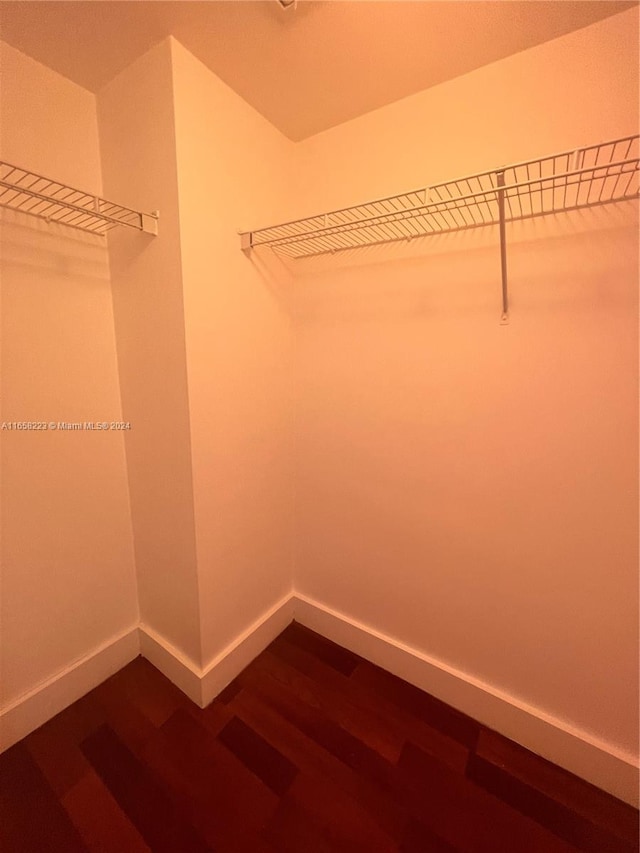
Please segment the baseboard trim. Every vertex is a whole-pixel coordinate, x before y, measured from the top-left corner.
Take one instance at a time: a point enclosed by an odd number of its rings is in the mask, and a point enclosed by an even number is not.
[[[142,624],[128,629],[54,675],[0,710],[0,752],[8,748],[104,681],[141,653],[147,659],[200,707],[205,707],[295,619],[307,627],[400,677],[600,788],[637,807],[639,799],[639,767],[633,756],[480,680],[372,628],[301,593],[292,593],[282,598],[257,619],[202,669],[149,626]]]
[[[89,653],[50,677],[0,710],[0,752],[4,751],[36,729],[111,676],[140,654],[138,629],[136,625],[113,637]]]
[[[146,624],[141,623],[139,627],[140,641],[140,653],[195,703],[202,707],[201,696],[201,687],[202,671],[189,657],[185,655],[164,637]]]
[[[300,623],[422,689],[518,743],[619,798],[637,807],[639,795],[639,767],[633,756],[528,704],[413,648],[315,600],[296,592],[295,619]]]
[[[201,707],[205,707],[256,657],[263,651],[294,618],[294,596],[289,594],[278,601],[242,632],[204,667],[200,667],[174,647],[170,642],[146,625],[140,624],[140,647],[142,655],[146,658],[193,701]]]
[[[199,667],[165,638],[146,624],[135,625],[112,638],[0,709],[0,752],[6,750],[96,687],[141,654],[200,707],[204,707],[284,630],[294,617],[294,595],[288,594],[268,609],[203,668]]]
[[[293,621],[295,609],[295,596],[288,594],[278,601],[253,623],[223,650],[204,668],[202,676],[202,706],[205,707]]]

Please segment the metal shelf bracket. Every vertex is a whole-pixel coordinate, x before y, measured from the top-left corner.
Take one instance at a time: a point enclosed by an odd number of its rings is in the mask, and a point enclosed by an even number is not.
[[[252,247],[252,232],[238,232],[240,237],[241,249],[245,254],[249,253]]]
[[[509,323],[508,282],[507,275],[506,236],[505,203],[505,174],[504,170],[498,170],[496,175],[498,190],[499,235],[501,266],[502,304],[501,324],[505,325]]]
[[[141,230],[145,233],[155,236],[158,236],[158,229],[159,211],[152,211],[152,214],[141,213],[141,219],[142,225]]]

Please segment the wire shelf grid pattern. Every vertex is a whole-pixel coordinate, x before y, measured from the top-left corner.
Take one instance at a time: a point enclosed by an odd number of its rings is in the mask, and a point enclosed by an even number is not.
[[[124,225],[140,230],[153,230],[146,227],[145,220],[147,215],[98,197],[14,165],[0,161],[0,206],[25,213],[87,232],[103,235],[113,228]]]
[[[267,246],[279,254],[292,258],[298,258],[477,227],[499,223],[501,195],[507,222],[638,197],[639,136],[635,135],[497,169],[332,212],[241,234],[250,247]]]

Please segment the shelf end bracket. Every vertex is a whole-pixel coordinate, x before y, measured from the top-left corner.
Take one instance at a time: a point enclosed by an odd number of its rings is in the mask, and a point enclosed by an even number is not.
[[[239,232],[240,239],[240,243],[241,249],[245,254],[249,253],[252,247],[252,232]]]
[[[154,210],[151,214],[141,213],[141,230],[145,233],[157,236],[158,234],[158,226],[159,212]]]

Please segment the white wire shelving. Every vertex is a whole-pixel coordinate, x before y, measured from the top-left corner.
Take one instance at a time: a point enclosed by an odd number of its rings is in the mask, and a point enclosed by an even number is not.
[[[158,232],[158,214],[139,212],[6,162],[0,160],[0,207],[18,211],[79,230],[101,235],[118,226],[126,226],[155,236]]]
[[[633,135],[503,167],[303,219],[241,233],[241,248],[245,251],[264,246],[287,258],[296,259],[393,242],[425,237],[430,235],[499,224],[500,234],[503,298],[503,320],[508,315],[505,224],[510,222],[639,197],[639,135]]]

